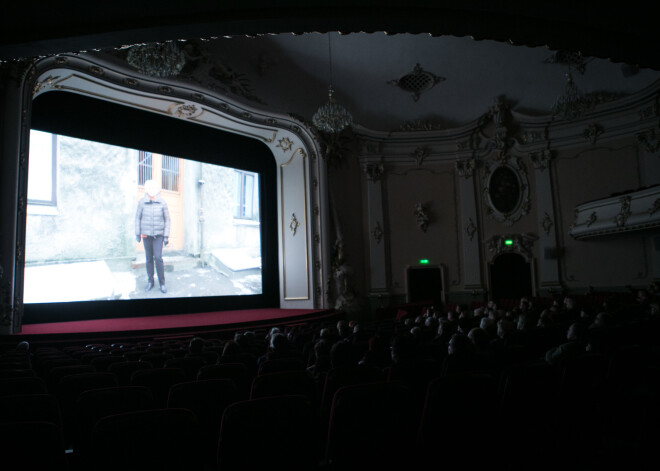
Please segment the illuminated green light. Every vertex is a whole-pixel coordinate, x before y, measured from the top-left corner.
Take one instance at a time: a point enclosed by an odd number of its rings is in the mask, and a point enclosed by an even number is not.
[[[513,240],[509,239],[506,239],[504,242],[504,243],[506,246],[510,246],[513,245]]]
[[[429,262],[429,260],[427,259],[420,259],[419,262],[421,264],[428,264]]]

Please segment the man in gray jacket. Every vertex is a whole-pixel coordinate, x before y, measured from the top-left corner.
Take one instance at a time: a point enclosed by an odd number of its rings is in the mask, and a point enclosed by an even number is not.
[[[137,242],[143,241],[145,250],[148,281],[145,291],[150,291],[154,286],[154,261],[160,288],[162,294],[167,292],[164,273],[164,266],[162,256],[163,244],[167,247],[170,229],[170,219],[168,206],[161,196],[158,184],[153,180],[146,180],[145,185],[145,195],[138,203],[135,221],[135,230]]]

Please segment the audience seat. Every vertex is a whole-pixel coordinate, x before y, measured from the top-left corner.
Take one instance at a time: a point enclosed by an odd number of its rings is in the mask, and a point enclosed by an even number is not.
[[[211,469],[215,469],[216,452],[222,415],[229,405],[241,399],[236,386],[232,380],[226,379],[212,379],[181,383],[171,386],[167,404],[167,408],[182,408],[190,410],[195,414],[200,425],[201,436],[200,443],[206,464]]]
[[[46,383],[43,379],[37,376],[28,376],[26,377],[4,378],[0,382],[0,397],[12,395],[27,394],[45,394],[47,391]]]
[[[154,398],[154,403],[156,408],[162,408],[166,407],[170,387],[176,384],[186,382],[187,379],[183,370],[179,368],[155,368],[135,371],[132,375],[130,385],[133,386],[144,386],[150,389]]]
[[[61,428],[52,422],[38,421],[20,421],[22,422],[0,423],[0,461],[5,470],[35,470],[64,471],[71,470],[66,456],[64,443]]]
[[[413,395],[409,387],[399,382],[377,382],[341,387],[334,393],[329,419],[325,452],[325,462],[332,470],[357,469],[406,469],[409,462],[409,456],[413,449],[414,437],[418,422],[413,405]]]
[[[318,464],[317,447],[319,436],[315,414],[309,401],[302,396],[276,396],[242,401],[229,405],[223,414],[217,451],[218,470],[229,471],[280,469],[291,471],[312,471]]]
[[[199,424],[193,412],[186,409],[164,409],[160,408],[106,416],[97,421],[91,434],[91,455],[92,469],[99,471],[136,470],[151,470],[186,471],[200,469],[201,457],[199,450]]]
[[[148,369],[152,369],[153,365],[148,362],[135,360],[137,361],[126,361],[110,364],[108,367],[108,371],[116,375],[120,386],[126,386],[130,385],[131,376],[135,371]]]
[[[23,422],[27,421],[46,422],[50,422],[62,428],[62,416],[59,404],[56,397],[51,394],[23,394],[13,396],[3,396],[0,402],[0,422],[4,423],[11,422]]]
[[[102,388],[85,391],[80,394],[76,403],[74,412],[75,420],[75,429],[73,435],[73,448],[75,457],[80,469],[90,469],[92,465],[89,461],[89,452],[91,444],[91,436],[94,425],[103,417],[124,413],[154,409],[153,395],[148,388],[140,386],[118,386],[116,387]]]

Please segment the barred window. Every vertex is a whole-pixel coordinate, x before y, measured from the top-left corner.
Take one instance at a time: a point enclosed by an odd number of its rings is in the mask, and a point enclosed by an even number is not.
[[[30,151],[28,165],[28,203],[49,206],[57,206],[57,136],[49,133],[34,130],[30,130]]]
[[[240,219],[245,219],[258,220],[259,216],[258,199],[258,174],[251,172],[235,170],[235,210],[234,217]]]
[[[152,154],[148,152],[142,151],[138,151],[138,185],[143,185],[148,180],[152,178],[153,171],[152,162]]]
[[[162,160],[162,189],[172,191],[179,191],[179,158],[163,155]]]

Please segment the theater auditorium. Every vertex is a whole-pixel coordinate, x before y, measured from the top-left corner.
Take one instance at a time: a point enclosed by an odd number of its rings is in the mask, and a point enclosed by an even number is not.
[[[660,59],[655,48],[660,38],[650,7],[632,1],[619,8],[564,2],[297,1],[267,2],[117,2],[95,6],[76,0],[65,5],[30,1],[3,6],[0,33],[0,457],[3,469],[103,470],[150,469],[217,471],[273,468],[325,471],[394,469],[656,469],[660,419]]]

